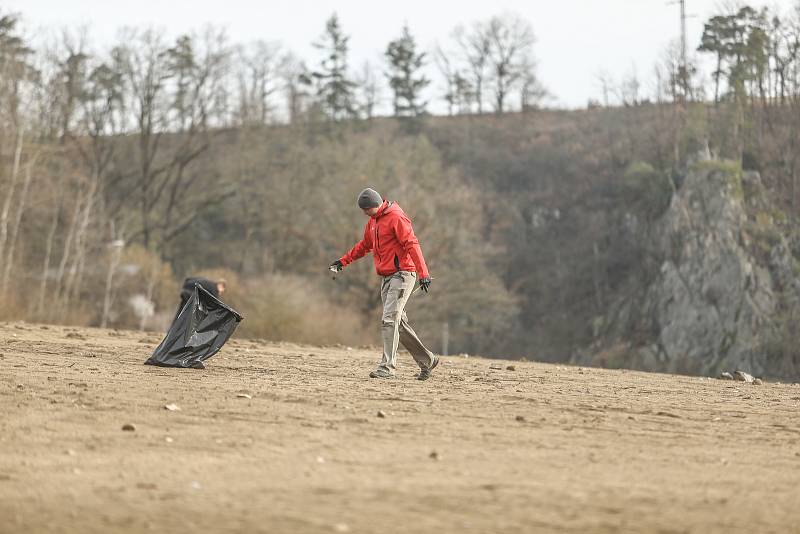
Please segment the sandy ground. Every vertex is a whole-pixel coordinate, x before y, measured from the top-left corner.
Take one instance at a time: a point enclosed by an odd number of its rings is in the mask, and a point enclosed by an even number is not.
[[[445,358],[429,382],[414,381],[414,363],[402,354],[398,380],[374,381],[366,378],[377,356],[374,351],[299,346],[234,339],[201,370],[167,369],[141,365],[160,339],[156,334],[0,322],[0,532],[351,532],[355,533],[546,532],[800,532],[800,386],[788,384],[751,385],[711,379],[456,357]]]

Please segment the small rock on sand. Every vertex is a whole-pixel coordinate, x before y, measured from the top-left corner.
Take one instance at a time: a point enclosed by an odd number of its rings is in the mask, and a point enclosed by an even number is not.
[[[125,431],[135,431],[136,429],[135,425],[134,425],[130,423],[127,423],[122,426],[122,430]]]
[[[754,377],[747,373],[739,370],[735,370],[733,374],[734,379],[738,381],[742,381],[748,383],[753,383]]]
[[[386,413],[382,410],[378,410],[377,415],[377,417],[381,418],[385,418],[386,417]]]

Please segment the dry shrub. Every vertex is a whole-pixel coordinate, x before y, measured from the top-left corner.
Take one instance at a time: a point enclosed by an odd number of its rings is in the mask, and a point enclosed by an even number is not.
[[[590,362],[590,366],[614,369],[637,367],[634,360],[630,345],[626,343],[617,343],[607,347],[593,355]]]
[[[800,311],[790,310],[779,314],[775,321],[775,329],[766,335],[762,348],[766,356],[768,370],[768,374],[778,377],[791,377],[796,378],[800,373],[800,350],[797,341],[800,336]]]
[[[179,287],[174,278],[171,266],[152,252],[139,245],[134,245],[125,249],[115,276],[114,287],[114,298],[111,310],[110,325],[116,327],[148,329],[165,329],[173,318],[179,299]],[[151,302],[153,314],[143,314],[141,307],[135,304],[140,303]],[[98,308],[102,310],[102,294],[94,298]]]
[[[0,321],[7,321],[18,320],[26,316],[24,306],[21,304],[19,299],[9,291],[7,295],[4,298],[0,298]]]
[[[202,271],[201,275],[211,279],[225,278],[228,283],[223,300],[245,317],[236,334],[245,337],[315,344],[328,344],[337,343],[356,345],[374,341],[375,334],[366,329],[357,311],[341,307],[333,302],[320,287],[299,276],[272,274],[253,279],[241,280],[235,273],[225,270]]]

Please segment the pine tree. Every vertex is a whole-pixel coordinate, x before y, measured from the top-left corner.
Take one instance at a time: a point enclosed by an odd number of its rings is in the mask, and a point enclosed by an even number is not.
[[[349,36],[344,35],[339,24],[338,16],[335,12],[327,21],[325,30],[319,42],[314,43],[314,47],[320,50],[324,53],[319,69],[311,73],[311,81],[315,83],[317,96],[322,107],[327,116],[333,120],[339,120],[355,116],[354,93],[355,84],[348,76],[347,60]]]
[[[425,53],[418,53],[415,41],[406,24],[403,29],[402,36],[388,44],[385,54],[389,64],[390,70],[387,74],[389,85],[394,94],[393,99],[394,115],[399,117],[404,116],[418,116],[424,113],[427,102],[421,101],[421,91],[431,82],[420,72],[425,63]]]

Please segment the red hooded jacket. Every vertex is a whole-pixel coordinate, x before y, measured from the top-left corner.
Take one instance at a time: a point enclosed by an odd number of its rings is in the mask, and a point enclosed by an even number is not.
[[[363,239],[352,248],[340,261],[345,266],[359,259],[371,250],[377,273],[382,276],[389,276],[398,271],[407,271],[416,272],[420,279],[430,276],[417,238],[414,233],[411,221],[398,204],[384,200],[377,213],[369,219],[365,227]]]

